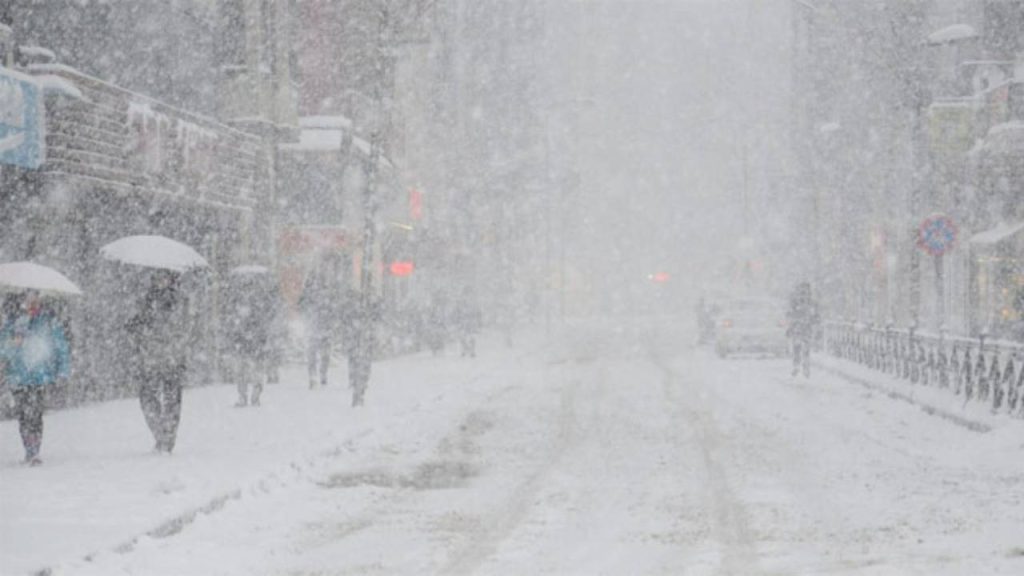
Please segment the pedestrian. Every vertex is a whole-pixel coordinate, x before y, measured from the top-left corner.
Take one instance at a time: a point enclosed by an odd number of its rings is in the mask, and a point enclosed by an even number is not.
[[[371,373],[376,344],[376,326],[382,314],[380,302],[372,297],[363,298],[362,294],[354,290],[347,290],[344,300],[344,338],[347,357],[349,382],[352,389],[352,406],[357,407],[363,405]]]
[[[423,329],[425,341],[429,349],[434,356],[440,355],[444,350],[447,338],[450,318],[447,297],[441,292],[435,292],[432,296],[425,315],[425,320]]]
[[[327,375],[329,367],[334,327],[338,320],[336,298],[340,296],[336,290],[326,260],[322,265],[314,269],[307,278],[300,298],[299,305],[305,320],[307,335],[307,364],[310,389],[316,388],[317,382],[322,386],[327,386]]]
[[[470,290],[465,290],[459,300],[455,305],[453,323],[459,337],[461,357],[476,358],[476,336],[482,325],[482,313],[476,298]]]
[[[126,328],[134,345],[135,363],[141,408],[147,424],[156,442],[155,448],[157,452],[171,453],[175,446],[181,411],[183,389],[187,366],[187,347],[189,332],[187,303],[179,288],[179,275],[161,269],[153,275],[150,287],[137,312],[127,323]]]
[[[813,298],[810,284],[806,282],[800,282],[790,297],[787,315],[787,335],[791,341],[791,348],[793,356],[793,364],[792,373],[794,377],[801,371],[806,378],[810,376],[810,349],[819,321],[818,305]]]
[[[714,340],[714,320],[710,310],[707,305],[705,298],[701,295],[696,308],[696,317],[698,328],[698,344],[707,344]]]
[[[31,466],[41,465],[40,453],[43,434],[43,417],[46,388],[68,378],[70,371],[70,347],[65,329],[48,304],[43,302],[38,292],[29,291],[20,299],[10,299],[7,306],[9,315],[0,327],[0,377],[11,389],[15,402],[15,411],[19,424],[19,430],[25,452],[24,462]]]
[[[238,397],[235,407],[259,406],[266,378],[271,328],[276,312],[268,296],[263,274],[235,274],[227,321],[227,343],[232,361],[236,368],[234,372],[237,385]]]

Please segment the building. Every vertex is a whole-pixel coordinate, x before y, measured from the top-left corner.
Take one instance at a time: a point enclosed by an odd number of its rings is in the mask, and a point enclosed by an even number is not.
[[[958,333],[1001,332],[1017,317],[1009,304],[1021,285],[1017,225],[1024,196],[1020,175],[1024,165],[1019,127],[1021,116],[1020,75],[1024,27],[1024,2],[1013,0],[953,0],[865,3],[806,0],[793,3],[793,39],[794,138],[806,208],[800,218],[814,222],[811,246],[820,247],[811,259],[827,307],[834,316],[875,323],[950,330]],[[959,239],[942,258],[931,257],[916,247],[919,227],[930,215],[945,214],[958,226]]]
[[[87,295],[69,307],[79,358],[72,395],[78,399],[128,393],[130,388],[117,356],[123,351],[119,325],[144,287],[145,277],[101,261],[99,247],[120,237],[137,234],[162,234],[195,247],[211,263],[212,269],[195,287],[194,307],[203,312],[193,342],[196,347],[193,376],[200,382],[216,378],[217,324],[218,278],[235,266],[253,262],[273,264],[273,197],[277,141],[296,132],[294,99],[285,49],[288,44],[282,3],[257,1],[217,2],[80,3],[63,1],[11,0],[2,14],[10,31],[10,63],[42,89],[45,152],[40,163],[3,167],[0,202],[0,260],[35,260],[61,269],[80,285]],[[217,39],[244,36],[240,58],[227,65]],[[229,18],[228,4],[243,11],[244,17]]]

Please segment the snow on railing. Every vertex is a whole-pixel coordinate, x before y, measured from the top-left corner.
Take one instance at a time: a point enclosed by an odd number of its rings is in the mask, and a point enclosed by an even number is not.
[[[988,403],[994,413],[1007,413],[1018,418],[1024,418],[1024,343],[1004,340],[993,340],[983,336],[972,338],[899,329],[842,322],[829,322],[824,325],[824,343],[826,352],[834,356],[861,364],[869,368],[918,385],[934,386],[964,397],[964,402],[971,401]]]

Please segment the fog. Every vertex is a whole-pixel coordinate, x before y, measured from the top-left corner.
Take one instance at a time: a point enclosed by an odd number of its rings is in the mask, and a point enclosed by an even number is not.
[[[0,0],[0,574],[1022,574],[1024,409],[1024,0]]]

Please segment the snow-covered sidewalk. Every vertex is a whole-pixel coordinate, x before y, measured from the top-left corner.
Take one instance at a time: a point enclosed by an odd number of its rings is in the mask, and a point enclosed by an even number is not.
[[[21,465],[22,450],[15,421],[0,422],[0,574],[29,574],[115,548],[130,549],[139,537],[176,532],[199,512],[218,507],[250,490],[261,490],[317,465],[324,453],[337,453],[350,443],[390,427],[431,426],[429,421],[476,399],[497,381],[479,376],[509,368],[517,362],[516,354],[503,346],[483,344],[487,353],[477,360],[439,359],[424,354],[378,363],[365,408],[352,410],[343,367],[333,367],[328,387],[309,391],[302,367],[292,367],[285,372],[282,384],[267,387],[261,408],[234,409],[235,387],[228,385],[186,391],[178,445],[172,457],[152,452],[153,440],[146,427],[137,400],[117,401],[46,414],[42,467],[30,468]]]
[[[850,361],[822,354],[814,356],[813,361],[816,366],[847,381],[871,390],[885,394],[894,400],[906,402],[916,406],[928,414],[945,419],[976,432],[986,432],[1015,425],[1024,427],[1024,421],[1010,416],[1004,409],[994,414],[991,408],[991,401],[967,400],[963,394],[956,394],[951,388],[941,388],[935,385],[916,384]]]

